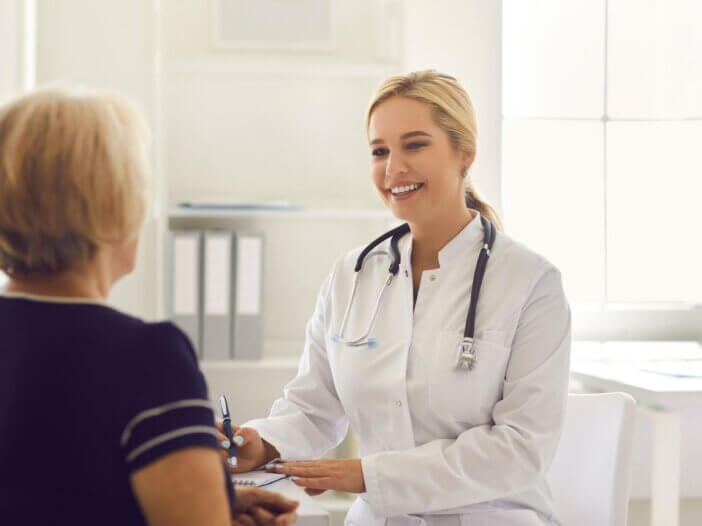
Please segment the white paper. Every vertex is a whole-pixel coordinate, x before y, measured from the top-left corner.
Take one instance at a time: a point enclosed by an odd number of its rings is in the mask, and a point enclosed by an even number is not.
[[[258,486],[258,487],[268,485],[280,480],[287,478],[285,475],[258,470],[259,471],[255,471],[233,474],[231,476],[231,480],[235,485]]]

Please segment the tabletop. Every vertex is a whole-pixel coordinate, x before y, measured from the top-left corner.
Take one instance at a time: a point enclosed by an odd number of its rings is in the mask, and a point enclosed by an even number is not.
[[[571,378],[584,384],[590,389],[606,391],[623,391],[632,395],[639,403],[647,406],[677,409],[702,405],[702,346],[696,342],[574,342],[571,365]]]

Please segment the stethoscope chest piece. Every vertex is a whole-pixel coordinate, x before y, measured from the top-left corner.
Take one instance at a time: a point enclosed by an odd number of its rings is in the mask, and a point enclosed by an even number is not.
[[[477,358],[476,351],[473,346],[474,342],[473,338],[465,337],[458,346],[458,352],[456,364],[456,369],[463,370],[467,369],[471,371],[477,362]]]

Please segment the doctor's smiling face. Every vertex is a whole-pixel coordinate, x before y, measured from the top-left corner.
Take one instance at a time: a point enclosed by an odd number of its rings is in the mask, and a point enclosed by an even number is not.
[[[396,217],[412,224],[430,225],[459,210],[465,210],[464,179],[460,176],[471,166],[473,155],[460,151],[453,145],[447,132],[437,124],[429,104],[410,98],[397,95],[384,100],[373,109],[368,122],[368,133],[371,156],[371,169],[373,181],[382,199]]]

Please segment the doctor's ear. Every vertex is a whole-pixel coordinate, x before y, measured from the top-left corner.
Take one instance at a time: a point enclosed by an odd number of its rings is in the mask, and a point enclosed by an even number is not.
[[[461,161],[463,165],[462,172],[465,176],[473,163],[475,158],[475,152],[471,152],[463,151],[460,155]]]

